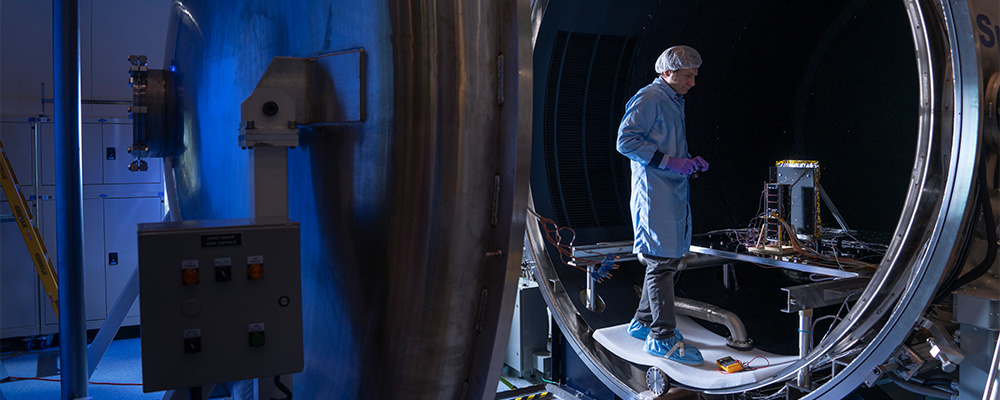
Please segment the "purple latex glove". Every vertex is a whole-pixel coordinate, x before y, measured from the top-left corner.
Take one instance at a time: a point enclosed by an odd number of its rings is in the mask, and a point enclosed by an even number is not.
[[[699,156],[695,156],[692,160],[695,164],[695,170],[698,171],[703,172],[708,171],[709,167],[709,163]]]
[[[689,175],[693,173],[696,169],[697,164],[695,160],[690,159],[686,158],[680,158],[670,157],[667,161],[665,168],[684,175]]]

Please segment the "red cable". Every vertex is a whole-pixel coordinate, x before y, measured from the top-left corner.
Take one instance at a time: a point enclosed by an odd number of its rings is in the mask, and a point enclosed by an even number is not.
[[[47,378],[35,377],[16,377],[13,376],[9,377],[12,381],[27,380],[34,380],[50,382],[61,382],[60,379]],[[88,384],[99,385],[126,386],[141,386],[143,383],[127,383],[105,382],[97,382],[89,381]]]

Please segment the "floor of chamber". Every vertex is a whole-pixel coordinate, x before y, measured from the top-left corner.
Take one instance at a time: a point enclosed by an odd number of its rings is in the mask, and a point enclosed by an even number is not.
[[[686,365],[648,354],[643,349],[644,341],[633,337],[627,333],[627,324],[613,326],[597,330],[593,335],[595,340],[616,355],[630,362],[643,365],[656,366],[678,383],[694,388],[705,389],[713,389],[736,386],[755,382],[770,376],[794,361],[798,360],[798,356],[778,355],[755,349],[748,351],[738,351],[726,346],[726,339],[702,327],[686,316],[677,316],[677,325],[684,337],[684,341],[698,348],[706,361],[699,366]],[[734,373],[724,374],[717,369],[716,360],[727,356],[757,368]]]

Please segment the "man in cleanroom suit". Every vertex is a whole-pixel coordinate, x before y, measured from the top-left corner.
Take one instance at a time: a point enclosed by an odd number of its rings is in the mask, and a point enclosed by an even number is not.
[[[630,159],[632,188],[630,205],[634,234],[634,251],[646,269],[639,307],[628,328],[629,335],[645,340],[645,352],[679,362],[697,365],[704,361],[698,348],[684,342],[676,326],[673,279],[682,256],[690,250],[692,225],[689,204],[689,175],[696,171],[707,171],[710,165],[703,158],[689,155],[686,137],[683,95],[693,87],[702,61],[698,52],[687,46],[675,46],[664,51],[655,62],[656,79],[637,92],[626,105],[626,111],[618,131],[617,150]]]

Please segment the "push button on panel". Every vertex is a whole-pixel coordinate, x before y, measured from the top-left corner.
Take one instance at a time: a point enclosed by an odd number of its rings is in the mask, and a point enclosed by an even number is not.
[[[252,264],[248,266],[247,271],[248,279],[253,280],[259,280],[263,279],[264,270],[263,265],[259,264]]]
[[[265,339],[264,332],[263,331],[259,332],[249,332],[249,341],[250,347],[263,347],[265,343]]]
[[[247,275],[249,280],[259,280],[263,279],[264,275],[264,261],[262,255],[255,256],[247,256]]]
[[[181,262],[182,266],[182,283],[185,285],[193,285],[199,283],[200,278],[199,269],[199,260],[184,260]]]
[[[201,302],[197,299],[192,298],[185,300],[182,304],[182,313],[186,316],[190,317],[194,317],[200,314],[201,308]]]
[[[264,329],[265,327],[264,323],[254,323],[249,325],[248,329],[249,333],[249,347],[263,347],[265,343],[265,333]]]
[[[198,283],[200,279],[199,273],[197,269],[186,269],[182,271],[182,281],[184,285],[193,285]]]

